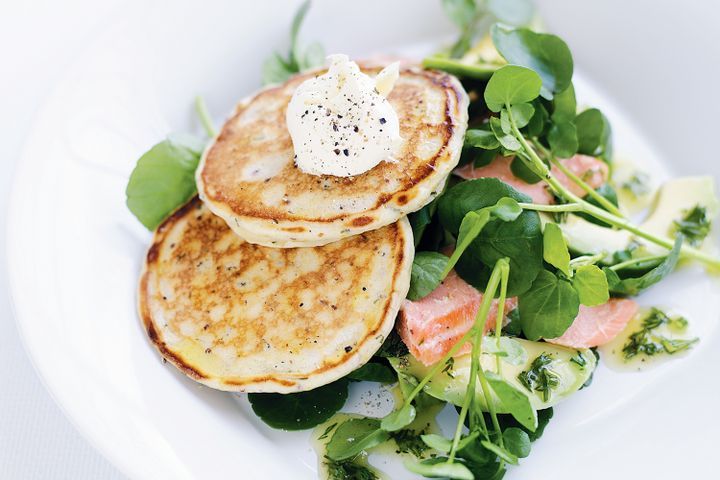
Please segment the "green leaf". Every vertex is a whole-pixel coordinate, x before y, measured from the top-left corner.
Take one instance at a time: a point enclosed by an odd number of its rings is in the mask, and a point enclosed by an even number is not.
[[[376,362],[369,362],[347,375],[349,379],[360,381],[367,381],[387,384],[396,382],[397,379],[393,369],[387,365]]]
[[[543,133],[550,119],[548,112],[544,105],[537,99],[534,102],[535,113],[526,127],[525,132],[527,137],[540,137]]]
[[[324,58],[324,50],[320,44],[314,43],[308,46],[303,53],[298,40],[300,28],[311,5],[311,1],[307,0],[301,4],[296,12],[291,23],[290,34],[290,44],[289,53],[287,59],[283,58],[280,54],[274,53],[264,62],[262,70],[262,80],[264,85],[284,82],[294,74],[305,69],[322,65]]]
[[[521,322],[523,331],[527,338],[531,340],[537,340],[541,338],[555,338],[561,336],[572,323],[578,313],[580,304],[578,294],[569,281],[560,278],[543,269],[537,276],[530,290],[518,296]]]
[[[442,457],[437,457],[424,460],[419,462],[407,460],[404,463],[405,468],[414,473],[430,478],[446,478],[456,480],[475,480],[473,474],[466,466],[461,463],[456,462],[448,463],[448,458]]]
[[[439,194],[433,200],[418,211],[410,213],[408,216],[413,233],[415,247],[417,247],[422,239],[424,233],[427,226],[430,225],[437,209],[438,198],[442,195],[442,192],[435,192]]]
[[[487,4],[489,11],[499,20],[504,23],[512,25],[522,25],[530,23],[534,14],[534,6],[530,0],[489,0]]]
[[[524,160],[517,155],[512,161],[510,167],[513,174],[514,175],[529,184],[533,184],[537,183],[543,179],[538,175],[531,169],[527,165]]]
[[[473,164],[475,168],[480,168],[480,167],[488,165],[501,153],[499,148],[492,150],[480,150],[478,154],[476,154],[473,160]]]
[[[531,443],[528,434],[522,429],[512,427],[504,430],[503,433],[503,439],[505,447],[512,454],[519,458],[524,458],[529,455],[531,448]]]
[[[127,206],[139,221],[149,230],[153,230],[174,211],[184,204],[196,194],[195,173],[201,153],[197,148],[197,144],[169,138],[157,144],[140,157],[130,177],[126,188]]]
[[[477,464],[473,462],[467,462],[468,467],[474,475],[476,479],[489,480],[502,480],[504,477],[507,470],[506,464],[495,457],[496,458],[485,463]]]
[[[311,0],[307,0],[300,5],[293,18],[291,25],[290,38],[291,42],[290,46],[291,58],[291,63],[293,63],[297,66],[299,66],[299,60],[302,56],[299,50],[299,44],[298,40],[299,32],[305,17],[311,5]]]
[[[413,422],[416,416],[416,411],[412,404],[406,404],[401,408],[391,413],[382,419],[381,424],[381,428],[386,431],[391,432],[399,430],[405,427]]]
[[[536,212],[524,211],[512,222],[492,222],[485,226],[480,234],[470,245],[454,268],[461,277],[477,288],[484,289],[487,284],[491,270],[499,259],[507,257],[510,261],[508,296],[514,296],[528,289],[542,267],[542,235],[539,216]],[[443,227],[453,234],[457,234],[463,218],[468,212],[495,205],[504,197],[509,197],[518,202],[532,202],[530,198],[495,178],[483,178],[462,182],[448,189],[438,203],[438,216]]]
[[[411,300],[418,300],[424,297],[434,290],[440,284],[444,277],[443,272],[449,260],[446,256],[437,252],[417,252],[412,264],[410,288],[408,292],[407,298]]]
[[[618,207],[618,201],[617,192],[608,182],[595,189],[595,191],[615,206]],[[591,215],[581,212],[576,212],[577,215],[590,222],[605,227],[612,228],[611,225]],[[605,210],[607,209],[594,198],[587,194],[583,199],[589,203],[601,209]]]
[[[504,430],[513,427],[520,428],[526,432],[531,442],[533,442],[540,438],[553,415],[553,411],[552,407],[551,407],[537,411],[538,425],[534,432],[523,426],[509,414],[499,414],[497,415],[500,426]]]
[[[573,122],[576,116],[577,106],[574,87],[572,83],[564,90],[556,94],[553,100],[553,112],[551,117],[554,122]]]
[[[506,65],[495,72],[490,79],[486,87],[484,94],[485,101],[491,111],[498,112],[505,106],[529,102],[535,99],[539,94],[542,83],[540,76],[534,71],[528,68],[516,65]]]
[[[591,108],[580,113],[576,118],[575,123],[577,131],[578,145],[578,152],[589,155],[600,157],[609,163],[612,157],[611,134],[611,128],[607,118],[603,115],[601,111],[595,108]]]
[[[469,145],[487,150],[497,149],[500,145],[494,133],[488,130],[480,129],[470,129],[466,131],[465,140],[465,145]]]
[[[283,83],[298,71],[288,64],[278,53],[274,53],[263,63],[262,70],[262,81],[263,85]]]
[[[491,336],[484,336],[482,342],[482,352],[499,356],[505,362],[512,365],[520,365],[526,362],[527,358],[527,352],[518,341],[506,336],[500,336],[498,346],[498,339]]]
[[[532,104],[528,103],[522,103],[520,104],[512,105],[510,110],[518,128],[523,128],[528,125],[529,122],[535,113],[535,109]]]
[[[489,122],[492,130],[500,144],[503,148],[509,151],[515,151],[520,150],[522,146],[515,136],[509,133],[506,133],[503,129],[501,120],[495,117],[492,117]]]
[[[523,210],[515,199],[508,197],[502,197],[493,207],[486,207],[493,217],[505,222],[510,222],[515,220],[522,214]]]
[[[468,212],[463,218],[459,230],[456,243],[456,251],[459,250],[464,251],[472,240],[474,240],[490,219],[490,211],[482,208],[481,210]]]
[[[505,409],[522,425],[526,428],[532,431],[536,430],[538,424],[536,411],[532,407],[528,395],[511,384],[495,373],[491,372],[485,372],[487,380],[496,396]]]
[[[326,447],[327,456],[334,460],[342,460],[354,457],[365,451],[386,441],[390,438],[389,433],[381,429],[379,420],[371,418],[353,418],[339,425]]]
[[[445,453],[449,452],[452,447],[452,440],[446,438],[440,435],[436,434],[426,434],[421,436],[422,441],[429,447],[439,451]]]
[[[549,144],[552,152],[557,158],[571,158],[578,150],[578,141],[576,127],[572,122],[564,121],[555,122],[551,127],[548,133],[547,138]]]
[[[342,408],[348,396],[348,382],[345,378],[310,391],[291,394],[257,393],[248,394],[248,398],[255,414],[272,428],[288,430],[302,430],[312,428],[326,421]]]
[[[477,29],[477,24],[479,17],[475,1],[473,0],[443,0],[442,5],[446,14],[452,22],[456,24],[462,33],[451,49],[449,54],[453,57],[458,58],[464,55],[470,48]]]
[[[476,9],[475,0],[442,0],[442,6],[448,18],[457,26],[461,29],[464,29],[471,25],[475,22]]]
[[[510,464],[514,465],[518,465],[518,460],[517,456],[516,456],[505,449],[487,440],[483,440],[479,443],[488,450],[494,453],[500,458]]]
[[[393,329],[388,335],[379,350],[375,353],[374,357],[387,358],[397,358],[408,354],[408,350],[406,346],[395,329]]]
[[[609,299],[608,283],[606,275],[600,268],[595,265],[583,265],[576,270],[572,280],[573,285],[578,294],[580,303],[587,306],[594,306],[606,303]]]
[[[460,257],[468,247],[471,242],[475,240],[490,219],[490,211],[486,209],[481,209],[477,211],[470,211],[464,216],[460,226],[459,231],[457,236],[456,247],[443,272],[443,278],[447,275],[457,262]]]
[[[515,308],[507,314],[508,322],[505,326],[503,330],[505,334],[515,336],[519,336],[522,332],[522,328],[520,320],[520,312],[518,308]]]
[[[300,71],[323,66],[326,56],[325,50],[321,44],[317,42],[313,42],[306,47],[304,53],[300,59],[298,59],[298,66]]]
[[[628,296],[634,296],[660,281],[674,270],[678,262],[682,245],[683,238],[680,234],[675,241],[674,247],[661,263],[651,270],[639,277],[621,278],[614,270],[607,268],[602,269],[606,275],[610,291],[616,294]]]
[[[545,226],[543,236],[543,257],[546,262],[554,266],[569,277],[570,275],[569,269],[570,255],[562,231],[558,225],[554,223],[548,222]]]
[[[514,28],[497,24],[491,28],[491,35],[498,52],[511,64],[524,66],[536,72],[541,77],[542,87],[539,93],[546,99],[551,100],[554,94],[566,90],[570,85],[573,72],[573,61],[571,53],[566,43],[557,36],[549,34],[539,34],[525,28]]]

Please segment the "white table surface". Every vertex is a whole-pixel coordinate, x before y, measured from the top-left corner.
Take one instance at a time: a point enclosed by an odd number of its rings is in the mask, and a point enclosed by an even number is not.
[[[64,68],[115,9],[131,0],[0,0],[0,135],[2,148],[0,182],[0,480],[52,479],[120,479],[124,477],[85,441],[61,412],[39,380],[22,346],[12,317],[5,267],[5,224],[9,193],[14,167],[37,109],[41,105]],[[594,35],[604,37],[609,51],[619,52],[599,63],[581,66],[588,72],[601,78],[609,69],[633,72],[635,57],[647,54],[647,45],[660,45],[669,57],[683,64],[683,49],[672,39],[671,28],[658,27],[651,41],[619,45],[614,43],[612,35],[602,35],[603,25],[612,24],[607,21],[592,22],[574,30],[558,29],[579,55],[587,48]],[[705,17],[707,4],[700,0],[690,0],[678,11],[676,2],[649,0],[628,3],[612,1],[625,21],[642,21],[654,8],[673,10],[678,22],[691,21],[710,26],[715,20]],[[672,122],[664,121],[662,111],[646,120],[645,129],[659,134],[663,148],[681,159],[685,147],[672,141]],[[567,9],[580,20],[580,15],[592,18],[599,14],[602,2],[579,3],[553,0],[541,3],[549,9]],[[651,99],[640,97],[629,98],[620,94],[618,100],[622,100],[630,111],[662,107]],[[698,28],[697,36],[702,37],[704,48],[717,52],[717,28]],[[645,63],[645,68],[662,73],[662,59],[658,58]],[[611,85],[625,80],[605,75],[605,81]],[[698,127],[708,134],[716,127],[707,124]],[[658,76],[655,81],[665,81],[671,88],[672,80]],[[663,18],[673,18],[668,11]]]
[[[125,478],[87,442],[62,413],[40,381],[23,348],[12,316],[5,266],[5,227],[9,193],[14,167],[37,109],[43,102],[57,77],[87,37],[120,2],[116,0],[109,1],[65,0],[61,2],[49,0],[14,1],[0,0],[0,98],[0,135],[4,151],[0,158],[0,304],[0,480],[60,479],[87,480],[113,480]]]

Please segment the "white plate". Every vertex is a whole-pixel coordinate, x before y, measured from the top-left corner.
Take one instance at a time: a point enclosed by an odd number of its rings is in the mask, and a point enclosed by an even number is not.
[[[135,288],[141,261],[150,236],[124,206],[124,187],[137,156],[169,132],[199,130],[190,108],[194,94],[204,94],[218,120],[230,111],[235,101],[258,87],[261,61],[276,47],[283,47],[295,2],[216,2],[209,3],[155,2],[119,10],[78,57],[39,115],[17,173],[9,222],[9,270],[18,323],[30,355],[53,396],[88,439],[130,477],[147,479],[314,478],[315,460],[304,433],[271,432],[250,413],[245,399],[203,388],[162,363],[145,338],[135,313]],[[600,367],[594,385],[558,407],[547,432],[527,460],[507,478],[632,478],[700,477],[717,443],[704,439],[720,429],[720,416],[711,414],[720,392],[716,370],[720,365],[717,327],[720,310],[720,287],[693,267],[678,274],[643,298],[642,303],[677,307],[689,316],[703,341],[690,356],[644,374],[616,373]],[[393,1],[335,2],[327,0],[315,4],[301,38],[322,41],[329,50],[364,55],[426,49],[451,29],[435,1]],[[619,151],[640,161],[659,177],[684,170],[720,173],[711,137],[695,150],[691,166],[669,165],[670,157],[651,151],[647,138],[664,145],[671,130],[679,143],[708,127],[718,109],[699,109],[684,119],[671,109],[672,129],[656,134],[657,114],[650,114],[673,83],[626,76],[619,82],[608,81],[616,95],[601,95],[586,82],[578,83],[582,101],[595,104],[610,114]],[[549,5],[549,23],[568,33],[581,46],[576,58],[600,79],[617,78],[596,66],[609,65],[608,52],[573,27],[583,14],[568,1]],[[692,78],[693,91],[681,93],[688,99],[703,100],[702,89],[713,90],[715,78]],[[626,117],[609,99],[649,99]],[[638,24],[614,23],[615,37],[628,38]],[[646,71],[664,66],[650,43]],[[607,8],[594,7],[595,23],[614,18]],[[645,138],[627,120],[643,120]],[[642,63],[626,63],[628,70],[643,73]],[[357,392],[349,407],[364,408]],[[703,59],[701,53],[688,49],[691,58]],[[666,100],[663,105],[682,106],[680,101]]]

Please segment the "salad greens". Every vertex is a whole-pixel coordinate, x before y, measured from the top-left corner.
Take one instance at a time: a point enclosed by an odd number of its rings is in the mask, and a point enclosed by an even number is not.
[[[498,179],[485,178],[456,182],[411,219],[417,246],[424,246],[427,231],[441,231],[440,241],[417,253],[413,266],[409,300],[419,300],[432,292],[452,270],[484,293],[473,326],[439,360],[422,371],[415,382],[408,378],[408,353],[391,360],[398,373],[404,401],[383,419],[369,419],[363,437],[373,442],[399,431],[407,431],[424,408],[416,400],[424,391],[458,405],[458,425],[450,438],[434,433],[420,435],[423,443],[439,455],[404,461],[410,471],[430,478],[500,478],[508,464],[516,464],[529,454],[531,442],[538,438],[552,414],[552,410],[537,410],[535,395],[547,405],[558,391],[567,394],[566,371],[586,372],[576,389],[589,385],[596,360],[589,350],[564,353],[559,358],[547,348],[526,364],[527,352],[510,337],[501,336],[502,324],[495,324],[495,335],[482,338],[491,298],[497,297],[500,319],[505,298],[518,296],[518,307],[510,313],[509,331],[533,341],[561,336],[577,317],[581,304],[590,307],[606,304],[612,296],[635,295],[656,283],[672,271],[680,258],[694,259],[710,266],[720,266],[719,260],[695,248],[709,230],[705,212],[700,205],[675,222],[677,237],[672,240],[644,230],[625,218],[619,207],[615,191],[609,183],[594,188],[559,160],[580,153],[594,156],[608,163],[612,160],[611,129],[607,118],[595,107],[579,113],[572,81],[573,61],[567,45],[556,36],[503,25],[492,26],[491,37],[498,52],[509,64],[452,59],[465,52],[475,8],[474,1],[444,2],[445,8],[464,33],[448,55],[427,58],[424,65],[442,69],[473,82],[487,81],[481,98],[489,114],[466,133],[463,161],[484,167],[497,155],[512,156],[511,172],[528,183],[544,182],[558,201],[552,205],[535,204],[531,198]],[[568,215],[578,215],[603,228],[629,231],[635,239],[667,249],[667,253],[649,255],[635,243],[625,251],[594,254],[571,253],[561,226]],[[652,324],[634,336],[628,351],[647,349],[678,351],[689,348],[696,340],[671,340],[652,335]],[[469,373],[462,381],[456,376],[459,347],[469,342],[471,346]],[[582,198],[555,177],[555,168],[584,192]],[[504,374],[513,365],[528,365],[511,379]],[[494,356],[493,367],[479,360],[484,356]],[[464,391],[449,389],[449,384],[464,385]],[[685,236],[697,239],[695,245],[683,242]],[[454,242],[454,249],[440,251],[445,244]]]
[[[311,0],[306,0],[300,7],[296,13],[291,24],[290,39],[290,46],[288,54],[284,57],[277,52],[267,59],[263,66],[262,73],[262,80],[263,84],[283,83],[294,74],[310,68],[318,67],[322,66],[325,59],[325,51],[321,44],[316,42],[310,44],[303,49],[298,41],[299,31],[311,5]]]
[[[475,39],[494,21],[498,21],[513,25],[523,25],[528,23],[532,20],[534,9],[530,0],[442,0],[442,5],[448,18],[460,29],[461,35],[448,52],[451,57],[458,58],[463,56],[470,50]]]
[[[126,204],[133,215],[149,230],[155,230],[171,213],[184,204],[197,193],[195,178],[195,172],[206,143],[191,135],[182,134],[171,136],[154,146],[141,156],[130,176],[126,190]],[[214,138],[215,132],[204,101],[201,97],[197,97],[195,102],[196,112],[208,136]]]
[[[468,246],[455,268],[458,274],[469,283],[477,288],[484,290],[489,277],[490,270],[500,258],[508,258],[511,266],[508,288],[508,296],[514,296],[527,290],[542,267],[542,235],[540,219],[536,212],[524,211],[513,220],[492,222],[482,229],[478,236]],[[530,202],[530,198],[497,179],[486,178],[461,182],[448,190],[439,200],[438,213],[439,221],[448,232],[457,234],[466,215],[470,212],[496,205],[505,197],[518,202]]]
[[[396,376],[392,368],[385,364],[379,362],[371,361],[356,370],[348,374],[347,378],[357,381],[368,381],[388,384],[396,382]]]
[[[318,438],[325,447],[323,462],[330,479],[376,479],[379,474],[363,461],[370,449],[394,440],[408,470],[428,478],[473,479],[501,479],[507,468],[529,455],[532,443],[541,436],[553,414],[552,404],[590,383],[598,354],[588,349],[571,349],[541,341],[562,336],[576,319],[581,308],[604,305],[614,297],[634,296],[663,280],[683,258],[720,269],[720,260],[699,248],[711,229],[710,213],[701,203],[683,212],[664,236],[641,228],[623,215],[615,190],[608,182],[596,188],[561,161],[579,153],[599,158],[612,169],[612,130],[606,116],[595,107],[579,112],[572,80],[574,64],[568,45],[557,36],[520,27],[533,18],[529,0],[442,0],[443,9],[460,30],[460,38],[447,50],[426,58],[422,65],[458,75],[474,95],[461,161],[481,168],[500,156],[512,157],[510,170],[519,180],[547,188],[554,198],[554,204],[535,203],[531,197],[497,178],[452,179],[431,203],[409,216],[416,248],[407,300],[418,301],[432,293],[452,271],[483,293],[470,326],[436,362],[423,366],[394,331],[372,360],[340,380],[307,392],[288,394],[248,394],[253,411],[272,428],[299,430],[329,424]],[[206,142],[189,137],[170,137],[151,148],[138,161],[126,188],[128,209],[149,229],[155,229],[172,212],[196,194],[194,174]],[[653,309],[621,349],[625,359],[686,351],[699,340],[662,336],[660,327],[684,333],[688,321]],[[298,33],[311,4],[308,0],[298,9],[291,26],[289,52],[284,56],[276,53],[263,65],[263,83],[283,82],[297,72],[323,63],[323,49],[317,43],[301,48]],[[347,401],[351,380],[396,384],[400,396],[394,410],[383,418],[334,416]],[[633,240],[615,251],[577,251],[563,229],[570,216],[582,217],[597,232],[628,232]],[[430,431],[418,421],[447,403],[457,405],[457,423],[449,437]],[[620,187],[638,196],[648,194],[648,179],[636,174]],[[195,104],[203,128],[210,139],[217,135],[201,98]],[[470,355],[459,354],[469,344]]]
[[[673,248],[658,265],[639,277],[631,277],[621,278],[617,272],[631,265],[643,262],[654,261],[657,257],[654,256],[631,259],[603,269],[606,275],[609,288],[613,293],[621,295],[636,295],[653,285],[657,283],[673,271],[679,259],[683,238],[680,234],[676,240]]]
[[[302,430],[311,428],[326,421],[342,408],[348,396],[348,380],[344,378],[334,382],[312,390],[293,394],[255,393],[248,394],[248,398],[255,414],[271,427],[286,430]]]
[[[555,93],[563,92],[570,87],[573,70],[573,59],[567,44],[557,36],[549,34],[537,33],[525,28],[519,29],[498,24],[494,24],[491,30],[491,36],[494,44],[498,51],[510,64],[526,67],[536,73],[542,80],[542,87],[538,93],[548,100],[552,100]],[[537,93],[530,98],[504,102],[508,105],[530,101],[537,97]],[[492,78],[488,85],[489,90],[492,83]]]
[[[153,230],[178,207],[184,204],[197,193],[195,181],[195,171],[204,147],[202,143],[193,137],[171,137],[155,145],[139,159],[131,175],[126,189],[127,205],[130,210],[147,229]]]

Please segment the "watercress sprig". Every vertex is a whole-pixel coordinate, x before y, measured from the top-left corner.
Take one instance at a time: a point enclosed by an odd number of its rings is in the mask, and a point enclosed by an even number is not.
[[[532,94],[534,85],[528,86],[529,80],[525,79],[520,83],[516,78],[508,77],[514,85],[504,85],[500,91],[493,84],[493,79],[491,79],[486,90],[486,97],[496,98],[500,95],[505,95],[507,91],[516,91],[515,97],[507,97],[503,107],[507,112],[511,133],[520,144],[522,150],[525,154],[522,161],[527,161],[536,171],[540,172],[542,177],[556,194],[572,204],[572,210],[586,213],[615,227],[626,230],[645,240],[671,250],[675,244],[672,240],[655,235],[636,226],[628,220],[600,208],[575,195],[554,177],[547,166],[540,158],[519,129],[512,112],[511,105],[518,99],[519,92],[525,94],[519,98],[523,99]],[[712,256],[688,245],[683,245],[681,249],[682,255],[699,261],[709,266],[720,269],[720,259]],[[498,73],[507,67],[503,67]],[[564,211],[560,209],[556,211]]]
[[[306,0],[298,9],[293,19],[291,26],[289,51],[286,58],[276,52],[271,55],[265,62],[262,69],[262,78],[263,84],[281,83],[285,81],[294,74],[310,68],[321,66],[324,60],[325,55],[323,47],[318,43],[312,43],[303,50],[298,40],[300,28],[311,5],[311,0]]]
[[[459,230],[454,251],[449,258],[442,254],[435,252],[418,252],[414,260],[411,275],[411,284],[408,296],[409,300],[417,300],[425,296],[435,289],[447,276],[473,241],[478,237],[486,225],[492,221],[510,222],[515,221],[522,212],[516,200],[508,197],[503,197],[498,200],[496,204],[476,210],[468,211],[462,219]]]
[[[497,447],[492,443],[482,413],[477,411],[476,401],[476,379],[481,378],[482,372],[480,365],[483,334],[494,296],[501,283],[505,282],[505,288],[501,288],[501,292],[506,292],[509,264],[507,259],[499,259],[492,271],[483,298],[474,320],[473,326],[455,345],[447,355],[436,364],[416,387],[424,386],[455,353],[455,349],[464,345],[468,339],[472,338],[471,367],[469,380],[452,441],[436,435],[427,435],[422,438],[428,445],[447,453],[448,457],[438,457],[420,461],[406,461],[405,466],[411,471],[427,477],[446,477],[455,479],[476,478],[465,464],[457,461],[458,451],[471,443],[478,437],[482,437],[481,443],[492,451],[496,451]],[[489,393],[489,386],[485,385],[483,389],[487,405],[492,413],[494,409],[493,400]],[[495,415],[494,422],[499,449],[503,452],[501,431]],[[469,422],[470,434],[463,439],[463,431],[465,420],[470,412]],[[505,298],[501,295],[499,302],[504,303]]]

